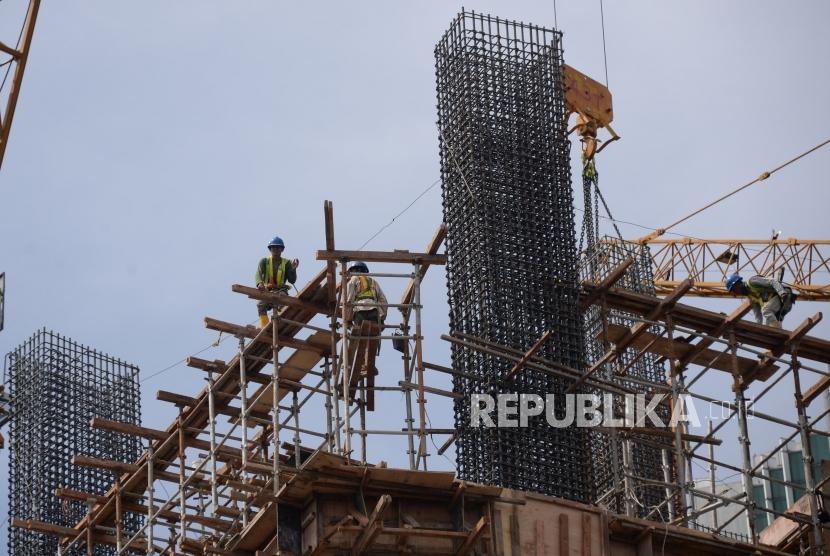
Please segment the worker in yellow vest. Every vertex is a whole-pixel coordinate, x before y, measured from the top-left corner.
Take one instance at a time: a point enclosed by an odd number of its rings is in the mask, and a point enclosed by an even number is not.
[[[349,320],[353,322],[355,326],[359,326],[364,321],[371,321],[381,325],[385,320],[388,308],[388,302],[380,286],[374,278],[359,274],[369,274],[369,269],[365,262],[354,261],[347,269],[352,275],[347,286],[347,313]]]
[[[261,259],[257,266],[255,281],[258,289],[287,294],[289,290],[288,284],[295,284],[297,276],[296,270],[299,265],[298,259],[289,260],[281,257],[286,245],[280,237],[275,236],[268,245],[271,255]],[[266,301],[259,301],[257,305],[260,326],[264,328],[268,323],[268,311],[273,309],[273,305]]]
[[[790,288],[782,285],[779,281],[758,276],[754,276],[745,282],[739,274],[734,274],[725,281],[726,290],[733,294],[745,296],[750,300],[756,321],[777,328],[781,328],[784,316],[790,311],[795,300],[795,296]]]

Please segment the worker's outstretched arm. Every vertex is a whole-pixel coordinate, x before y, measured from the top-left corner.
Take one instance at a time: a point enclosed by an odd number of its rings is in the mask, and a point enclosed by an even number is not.
[[[287,283],[295,284],[297,277],[297,273],[296,269],[290,261],[286,266],[285,275],[285,279]]]

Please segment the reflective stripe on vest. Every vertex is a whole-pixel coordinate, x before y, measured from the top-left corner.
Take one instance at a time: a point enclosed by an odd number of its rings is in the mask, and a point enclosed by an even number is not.
[[[376,289],[376,283],[371,277],[360,276],[358,279],[358,285],[356,295],[356,299],[370,299],[377,300]]]
[[[263,259],[265,260],[266,267],[267,287],[272,288],[277,288],[282,287],[285,283],[285,276],[288,259],[282,258],[280,260],[277,272],[276,282],[274,282],[274,272],[273,257]]]

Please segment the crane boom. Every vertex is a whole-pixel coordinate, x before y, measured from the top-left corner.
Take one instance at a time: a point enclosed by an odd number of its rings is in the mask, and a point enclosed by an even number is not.
[[[729,297],[723,286],[724,279],[735,272],[745,276],[759,275],[776,278],[783,270],[783,282],[798,290],[799,300],[830,301],[830,240],[777,239],[773,240],[707,239],[681,238],[677,239],[652,239],[644,242],[650,249],[657,295],[666,295],[676,288],[685,278],[690,278],[696,282],[687,295],[706,297]]]
[[[29,6],[18,45],[12,47],[0,41],[0,53],[10,57],[6,63],[10,64],[9,70],[14,70],[7,99],[5,109],[0,106],[0,167],[1,169],[19,95],[38,12],[40,5],[40,0],[30,0]]]

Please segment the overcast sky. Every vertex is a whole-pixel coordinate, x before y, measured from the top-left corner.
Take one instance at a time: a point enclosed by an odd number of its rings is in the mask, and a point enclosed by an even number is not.
[[[334,200],[338,248],[357,248],[439,178],[433,47],[462,5],[454,1],[250,2],[43,2],[0,182],[0,270],[7,273],[6,329],[0,335],[0,351],[6,353],[43,326],[137,364],[145,378],[208,346],[217,336],[203,328],[204,315],[240,323],[255,321],[254,303],[230,290],[231,283],[252,283],[256,263],[274,233],[286,239],[286,256],[300,258],[299,286],[321,269],[313,253],[324,246],[322,202]],[[664,2],[608,0],[604,6],[609,86],[614,96],[615,128],[623,138],[599,156],[600,184],[616,218],[650,228],[663,226],[829,137],[830,3],[823,1]],[[787,237],[828,238],[830,146],[680,226],[675,232],[706,238],[768,238],[773,226]],[[557,8],[567,64],[605,81],[599,1],[559,0]],[[422,249],[441,220],[440,187],[435,186],[367,246],[376,249]],[[142,383],[144,425],[165,428],[175,411],[154,398],[158,388],[192,395],[202,387],[202,375],[181,365]],[[430,273],[425,286],[427,360],[447,364],[449,349],[438,337],[448,329],[443,277],[440,271]],[[465,7],[546,26],[554,26],[554,1],[468,1]],[[13,44],[23,18],[24,0],[0,1],[0,40]],[[428,407],[434,427],[451,427],[450,404],[437,398]],[[399,445],[376,443],[369,457],[406,465]],[[7,516],[7,451],[0,456],[0,520]],[[387,348],[383,369],[392,384],[401,378],[397,360]],[[828,306],[804,303],[796,308],[788,325]],[[202,353],[202,357],[231,357],[233,340]],[[620,223],[625,236],[638,238],[649,230]],[[735,299],[705,304],[728,313],[738,304]],[[390,299],[399,297],[401,284],[385,283]],[[450,469],[450,461],[432,456],[432,467]],[[816,332],[827,338],[829,328],[825,323]],[[429,377],[433,384],[447,386],[445,379]],[[752,451],[766,448],[759,438]]]

